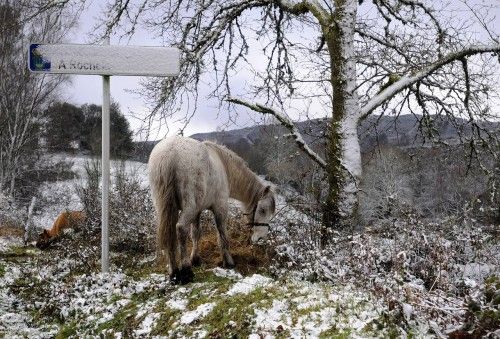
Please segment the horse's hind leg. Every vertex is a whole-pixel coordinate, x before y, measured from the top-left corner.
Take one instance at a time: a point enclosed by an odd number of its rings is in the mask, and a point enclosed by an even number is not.
[[[153,189],[153,196],[155,203],[155,207],[157,211],[158,215],[157,240],[157,253],[159,264],[165,264],[165,259],[168,259],[170,280],[174,280],[174,278],[179,272],[176,259],[177,249],[177,241],[176,226],[178,219],[178,209],[171,194],[159,195],[155,189]],[[171,190],[167,190],[167,193],[171,193]],[[168,201],[164,197],[170,198]]]
[[[201,231],[200,222],[201,212],[196,218],[195,222],[191,224],[191,236],[192,242],[191,261],[191,265],[194,266],[199,266],[201,265],[201,261],[199,253],[199,242],[201,235]]]
[[[226,226],[225,226],[227,218],[227,208],[218,208],[213,210],[215,217],[216,225],[218,233],[218,240],[221,250],[223,258],[223,264],[222,262],[224,268],[234,268],[235,266],[234,261],[229,251],[229,242],[227,237]]]
[[[195,219],[197,214],[187,209],[181,212],[181,215],[177,224],[177,235],[178,239],[180,256],[181,264],[181,268],[179,274],[177,278],[179,283],[184,284],[193,281],[193,274],[191,266],[191,261],[188,255],[187,250],[187,240],[189,233],[189,228],[191,224]]]

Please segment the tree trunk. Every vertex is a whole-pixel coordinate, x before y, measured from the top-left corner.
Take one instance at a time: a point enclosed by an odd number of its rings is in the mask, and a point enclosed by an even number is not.
[[[356,85],[356,71],[354,55],[354,30],[357,8],[357,0],[338,0],[336,9],[331,22],[328,26],[322,28],[330,55],[333,110],[332,122],[330,127],[327,148],[327,171],[329,187],[324,207],[323,218],[323,228],[321,236],[321,241],[323,245],[327,243],[332,229],[346,226],[345,222],[352,218],[356,213],[357,201],[357,183],[361,175],[361,161],[359,141],[357,133],[357,127],[360,115],[360,110],[355,89]]]

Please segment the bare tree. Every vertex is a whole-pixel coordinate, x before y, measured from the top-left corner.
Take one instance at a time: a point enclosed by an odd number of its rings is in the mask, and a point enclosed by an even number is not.
[[[10,196],[14,194],[16,180],[23,171],[32,170],[34,152],[38,148],[44,109],[53,99],[59,87],[67,78],[60,76],[33,75],[29,71],[27,65],[27,52],[29,44],[35,42],[59,42],[74,23],[73,19],[68,20],[68,8],[53,5],[44,7],[37,2],[0,0],[0,68],[0,189]]]
[[[110,18],[103,23],[104,33],[133,34],[137,25],[143,24],[163,38],[166,44],[178,46],[182,51],[180,76],[174,79],[154,80],[145,84],[154,105],[153,114],[160,113],[165,117],[196,102],[200,84],[209,77],[211,81],[211,95],[235,109],[234,104],[245,106],[255,111],[274,116],[288,127],[297,143],[315,161],[325,169],[329,187],[324,206],[324,231],[356,213],[358,184],[362,171],[357,125],[372,113],[398,114],[409,111],[422,116],[422,129],[432,137],[431,114],[440,114],[459,124],[457,117],[465,117],[475,137],[465,140],[477,151],[476,141],[481,140],[488,148],[489,136],[478,123],[496,113],[490,108],[496,89],[497,56],[500,50],[498,34],[489,28],[493,18],[489,11],[496,4],[481,5],[465,0],[451,4],[426,0],[301,0],[139,0],[122,1],[114,0],[109,3]],[[325,160],[309,149],[286,113],[294,107],[304,109],[303,117],[320,110],[331,119]],[[252,84],[242,87],[238,75],[245,70],[254,75]],[[324,240],[328,240],[328,232],[324,232]]]
[[[361,218],[365,223],[369,223],[375,220],[398,216],[408,211],[413,204],[413,198],[414,194],[411,185],[408,167],[410,160],[409,156],[396,148],[386,147],[381,147],[368,162],[364,167],[364,176],[361,184],[362,192],[360,195],[360,209],[359,213]]]

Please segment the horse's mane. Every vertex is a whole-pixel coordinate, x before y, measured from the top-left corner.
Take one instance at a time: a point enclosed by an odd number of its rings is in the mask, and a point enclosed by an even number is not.
[[[209,141],[202,142],[208,147],[216,152],[224,165],[228,179],[231,191],[234,195],[233,197],[238,198],[238,196],[244,199],[242,202],[246,203],[248,207],[253,207],[259,199],[261,194],[265,187],[261,180],[259,178],[254,172],[250,170],[246,162],[234,152],[226,147],[215,142]]]

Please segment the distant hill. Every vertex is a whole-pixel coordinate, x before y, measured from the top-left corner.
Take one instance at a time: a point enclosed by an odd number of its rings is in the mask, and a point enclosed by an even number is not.
[[[391,116],[370,116],[362,122],[358,129],[362,152],[366,153],[378,145],[383,146],[391,146],[419,148],[430,145],[432,141],[438,140],[450,144],[457,144],[460,140],[460,136],[470,136],[472,132],[466,120],[456,119],[452,122],[445,118],[438,116],[433,116],[426,122],[421,122],[421,118],[409,114],[397,117]],[[190,136],[200,141],[211,140],[225,145],[239,154],[247,160],[252,148],[265,138],[272,138],[289,133],[286,129],[279,125],[260,125],[252,127],[218,132],[198,133]],[[317,119],[295,123],[307,142],[320,152],[324,149],[325,141],[325,132],[328,126],[329,119]],[[146,142],[136,142],[136,150],[134,159],[146,162],[151,151],[157,141],[148,141]],[[494,122],[485,122],[480,125],[493,133],[499,135],[500,123]]]
[[[371,151],[376,145],[386,145],[404,147],[419,147],[426,146],[437,140],[451,144],[458,143],[461,137],[472,135],[471,129],[465,120],[456,119],[453,123],[446,119],[438,116],[432,117],[426,126],[419,122],[421,117],[408,114],[397,117],[389,116],[370,116],[362,122],[358,129],[361,144],[362,152]],[[253,127],[227,131],[194,134],[190,137],[199,140],[214,140],[227,146],[232,149],[240,149],[243,145],[250,147],[258,143],[262,138],[270,136],[281,136],[288,132],[284,127],[277,125],[262,125]],[[329,119],[315,119],[315,120],[296,122],[298,128],[304,136],[307,142],[318,147],[325,143],[325,132],[328,126]],[[482,127],[497,134],[499,133],[500,123],[487,122],[482,124]]]

